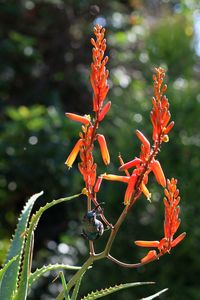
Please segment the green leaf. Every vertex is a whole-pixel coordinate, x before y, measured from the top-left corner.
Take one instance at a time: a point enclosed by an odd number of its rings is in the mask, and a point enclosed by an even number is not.
[[[17,258],[13,261],[12,266],[12,268],[8,268],[4,274],[0,291],[0,299],[2,300],[6,300],[11,299],[11,298],[14,293],[16,289],[18,280],[19,270],[21,263],[24,246],[25,240],[25,234],[27,227],[28,222],[32,208],[35,202],[43,193],[44,192],[39,192],[41,193],[34,194],[27,202],[23,209],[18,221],[18,224],[9,250],[7,255],[6,262],[9,262],[12,258],[17,256]]]
[[[68,291],[67,284],[63,273],[62,270],[59,274],[59,275],[61,278],[62,285],[63,287],[64,295],[64,299],[66,300],[70,300],[69,294]]]
[[[14,257],[8,261],[0,271],[0,287],[1,289],[1,285],[3,277],[8,268],[11,267],[12,263],[16,260],[18,256],[16,256]]]
[[[44,266],[41,268],[36,270],[34,273],[30,274],[28,282],[29,283],[29,287],[31,287],[33,283],[37,280],[45,273],[49,271],[61,269],[70,270],[78,270],[82,268],[77,266],[73,266],[62,264],[49,264],[51,265]]]
[[[142,300],[150,300],[154,299],[159,296],[163,293],[167,291],[169,289],[167,288],[164,289],[160,291],[155,294],[152,295],[145,298],[139,299]]]
[[[81,282],[83,277],[85,273],[83,273],[77,282],[74,288],[72,295],[71,300],[76,300],[77,298],[80,287]]]
[[[53,206],[61,203],[67,201],[69,201],[80,196],[82,194],[80,194],[69,197],[63,198],[61,198],[53,201],[40,208],[34,215],[33,214],[29,223],[29,226],[27,230],[27,237],[24,252],[24,256],[22,266],[22,271],[20,275],[20,278],[19,287],[15,296],[15,300],[26,300],[28,289],[28,285],[29,269],[31,268],[30,264],[31,250],[32,237],[35,230],[38,224],[40,218],[45,211]]]
[[[123,289],[139,286],[141,285],[154,284],[154,282],[137,282],[135,283],[128,283],[124,284],[116,285],[112,287],[107,288],[95,291],[90,293],[86,296],[83,296],[85,297],[81,299],[84,300],[94,300],[108,295],[114,293]]]

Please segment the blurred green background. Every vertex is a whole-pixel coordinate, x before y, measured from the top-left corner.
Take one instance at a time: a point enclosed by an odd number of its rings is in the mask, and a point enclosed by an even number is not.
[[[166,79],[168,86],[167,95],[171,104],[170,108],[175,127],[170,135],[170,142],[164,145],[159,157],[167,178],[176,177],[179,181],[182,201],[181,206],[181,216],[182,222],[180,232],[187,231],[187,238],[169,255],[164,256],[161,260],[137,269],[123,269],[109,261],[99,262],[88,272],[83,281],[81,292],[82,296],[89,291],[123,282],[142,281],[156,281],[156,286],[137,288],[111,295],[107,299],[122,299],[131,300],[147,296],[167,286],[170,290],[159,298],[174,300],[200,300],[200,294],[200,218],[200,191],[199,187],[200,177],[199,167],[200,127],[200,4],[194,0],[123,0],[119,1],[113,0],[37,0],[0,0],[0,199],[0,260],[2,264],[20,211],[26,199],[34,193],[44,190],[46,195],[37,203],[36,208],[52,199],[78,193],[84,184],[75,164],[69,172],[64,163],[77,138],[81,126],[66,119],[64,115],[66,111],[83,114],[92,112],[92,93],[89,81],[91,54],[90,38],[94,24],[99,23],[107,28],[108,54],[110,58],[108,65],[110,72],[110,91],[108,97],[112,102],[112,107],[99,131],[106,135],[112,162],[108,168],[104,167],[98,153],[96,155],[99,167],[98,172],[117,173],[119,167],[117,156],[120,151],[125,161],[132,159],[138,154],[139,144],[134,132],[138,128],[151,139],[151,128],[149,113],[151,108],[152,84],[152,75],[154,66],[163,66],[167,71]],[[33,268],[39,267],[43,264],[59,262],[82,265],[88,254],[88,244],[80,237],[81,229],[81,221],[86,209],[84,198],[76,201],[53,208],[42,218],[36,233]],[[163,216],[162,189],[158,187],[152,175],[148,186],[153,195],[151,205],[143,197],[130,212],[113,246],[112,254],[128,263],[136,262],[146,253],[132,243],[137,239],[160,239],[163,235]],[[126,187],[122,184],[104,182],[98,200],[105,202],[105,214],[113,224],[123,208],[123,194]],[[57,273],[50,273],[36,284],[29,295],[29,300],[54,300],[60,286],[59,280],[51,284]],[[109,233],[105,232],[104,236],[96,244],[97,249],[101,250]],[[67,279],[72,274],[66,273]]]

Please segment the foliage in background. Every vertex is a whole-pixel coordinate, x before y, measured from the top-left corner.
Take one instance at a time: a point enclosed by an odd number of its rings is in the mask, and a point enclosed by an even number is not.
[[[74,111],[82,114],[90,104],[91,92],[88,85],[89,69],[89,46],[87,42],[90,33],[89,24],[98,17],[107,22],[106,26],[109,33],[108,43],[110,47],[109,53],[113,60],[109,64],[113,86],[110,96],[113,104],[111,113],[104,124],[104,130],[109,138],[108,142],[113,159],[108,171],[114,173],[118,152],[122,151],[126,160],[132,159],[128,153],[135,153],[140,145],[134,141],[132,133],[138,125],[150,133],[148,126],[148,113],[152,91],[149,80],[153,64],[162,64],[169,69],[168,92],[167,96],[172,100],[171,111],[176,117],[176,126],[171,136],[175,143],[166,144],[166,152],[161,153],[161,160],[166,162],[166,172],[170,174],[175,169],[174,176],[181,180],[182,199],[184,206],[183,228],[188,234],[188,238],[170,259],[165,258],[160,262],[159,267],[154,265],[135,274],[130,270],[125,273],[117,267],[109,278],[113,284],[120,275],[127,281],[154,278],[160,287],[170,286],[172,291],[166,296],[173,300],[177,300],[176,293],[184,300],[190,299],[199,300],[199,258],[198,253],[200,237],[198,214],[200,208],[198,183],[200,179],[199,170],[200,163],[199,154],[200,73],[197,58],[197,34],[195,30],[194,17],[200,13],[197,1],[155,1],[34,1],[4,1],[0,3],[1,36],[0,59],[0,103],[1,107],[0,154],[0,191],[1,197],[0,223],[0,246],[2,263],[17,217],[18,211],[22,208],[24,197],[28,198],[44,184],[47,195],[53,197],[76,192],[81,180],[74,169],[69,177],[63,163],[64,159],[74,143],[71,137],[77,132],[73,124],[67,124],[63,116],[65,111]],[[36,245],[38,266],[59,260],[59,262],[74,263],[81,260],[85,252],[84,241],[79,237],[82,217],[75,203],[73,209],[66,208],[55,210],[45,220],[48,230],[41,224]],[[145,211],[141,211],[139,203],[134,216],[130,216],[122,229],[127,233],[116,241],[115,255],[129,260],[134,255],[126,249],[122,251],[120,246],[130,234],[133,240],[139,238],[140,230],[133,235],[132,229],[139,219],[141,231],[146,232],[146,236],[157,236],[157,225],[160,218],[157,207],[159,206],[160,190],[155,188],[153,206],[147,206]],[[122,201],[123,185],[115,194],[116,188],[105,183],[103,192],[110,196],[105,209],[112,209],[113,221],[119,212],[116,202]],[[96,281],[101,286],[106,286],[106,282],[102,282],[101,274],[111,274],[111,265],[108,263],[97,272],[91,270],[88,279],[84,283],[88,292]],[[33,290],[30,299],[39,299],[41,292],[43,299],[48,299],[57,293],[56,287],[45,287],[45,283],[50,281],[45,278]],[[30,112],[28,117],[23,116],[24,105],[26,111]],[[128,292],[123,293],[127,300],[132,299]],[[178,274],[173,265],[179,265]],[[121,103],[123,103],[123,117],[121,113]],[[47,175],[42,177],[44,168]],[[131,124],[134,130],[128,130]],[[140,111],[147,112],[141,116]],[[78,251],[73,247],[78,245]],[[64,232],[58,237],[60,231]],[[151,221],[153,217],[155,225]],[[162,230],[160,223],[160,235]]]

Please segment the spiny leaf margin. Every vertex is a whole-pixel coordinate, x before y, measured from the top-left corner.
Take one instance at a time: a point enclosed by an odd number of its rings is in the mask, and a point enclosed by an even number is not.
[[[71,299],[72,300],[76,300],[78,296],[78,294],[80,287],[82,279],[85,273],[85,271],[80,277],[78,281],[77,281],[72,294]]]
[[[35,214],[33,214],[29,223],[29,226],[26,233],[27,237],[24,252],[24,257],[22,267],[22,271],[20,275],[19,289],[16,292],[15,296],[15,300],[26,300],[28,289],[29,266],[29,262],[31,247],[31,242],[34,231],[37,227],[40,218],[45,211],[53,206],[61,203],[67,201],[69,201],[80,196],[82,193],[68,197],[62,198],[55,200],[54,200],[48,203],[44,206],[39,209]]]
[[[37,280],[44,274],[47,272],[54,270],[64,269],[67,270],[78,270],[82,268],[77,266],[73,266],[62,264],[49,264],[51,265],[47,265],[35,270],[34,272],[30,274],[28,282],[29,283],[29,287],[31,287],[33,283]]]
[[[128,283],[116,285],[111,287],[95,291],[96,292],[92,292],[85,296],[80,300],[94,300],[108,295],[112,293],[114,293],[121,290],[128,288],[139,286],[141,285],[154,284],[154,282],[136,282],[134,283]]]
[[[39,193],[35,194],[29,198],[24,207],[18,220],[17,229],[16,227],[15,233],[11,242],[10,248],[7,255],[6,262],[6,263],[11,259],[17,255],[17,259],[12,263],[12,268],[8,268],[5,273],[2,280],[2,283],[0,291],[0,299],[2,300],[6,300],[11,299],[11,298],[15,291],[17,286],[20,266],[21,264],[23,251],[24,249],[25,238],[25,234],[27,227],[28,222],[31,212],[33,206],[36,201],[43,193],[43,190]]]
[[[18,255],[16,255],[16,256],[9,260],[0,271],[0,287],[1,289],[1,285],[4,274],[8,268],[12,265],[13,262],[17,259]]]

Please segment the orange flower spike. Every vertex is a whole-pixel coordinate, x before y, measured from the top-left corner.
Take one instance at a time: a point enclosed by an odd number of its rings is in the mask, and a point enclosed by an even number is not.
[[[111,181],[116,181],[128,183],[130,178],[131,177],[125,176],[121,176],[110,174],[104,174],[102,175],[101,175],[103,179]]]
[[[124,201],[124,205],[129,205],[131,201],[132,195],[133,194],[135,185],[137,181],[138,176],[136,174],[132,174],[130,178],[128,184],[125,194]]]
[[[75,145],[73,149],[67,159],[65,163],[69,168],[71,168],[80,150],[80,148],[83,144],[83,140],[81,139],[79,139]]]
[[[110,162],[110,157],[107,146],[106,141],[104,136],[100,134],[98,134],[96,135],[99,145],[100,145],[100,149],[103,161],[104,161],[105,165],[108,165]]]
[[[142,161],[140,160],[142,159],[136,158],[135,159],[122,165],[119,169],[121,171],[123,171],[129,169],[133,167],[138,167]]]
[[[100,122],[104,119],[105,116],[108,112],[111,106],[111,101],[110,101],[108,102],[107,102],[105,106],[104,106],[99,114],[98,119],[99,123]]]
[[[108,61],[108,57],[104,57],[104,53],[106,49],[106,41],[104,38],[105,29],[98,25],[97,24],[94,28],[94,33],[96,37],[96,42],[92,37],[91,42],[91,43],[94,47],[92,51],[93,57],[93,62],[91,65],[91,74],[90,79],[93,90],[94,95],[93,98],[93,110],[96,112],[100,112],[101,107],[109,89],[109,87],[107,83],[107,79],[109,74],[108,70],[106,69],[106,65]],[[103,116],[102,114],[102,120],[105,115]],[[106,108],[110,109],[107,106]]]
[[[82,116],[72,113],[65,113],[66,117],[67,117],[72,120],[79,122],[87,126],[90,122],[90,116],[88,115]]]
[[[155,250],[152,250],[148,252],[148,253],[145,257],[141,259],[141,263],[145,263],[145,264],[155,260],[156,259],[158,259],[158,256]]]
[[[166,185],[166,181],[164,173],[160,164],[158,160],[153,160],[153,161],[150,166],[150,167],[153,172],[158,183],[161,184],[164,188]]]
[[[148,140],[143,134],[143,133],[138,130],[136,130],[136,134],[138,138],[139,138],[141,142],[144,146],[146,156],[147,155],[151,154],[150,153],[150,144]]]

